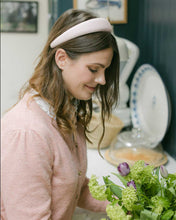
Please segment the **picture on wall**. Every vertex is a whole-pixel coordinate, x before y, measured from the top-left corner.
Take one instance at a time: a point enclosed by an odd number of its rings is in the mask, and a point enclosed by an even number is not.
[[[111,24],[120,24],[127,23],[127,0],[73,0],[73,7],[77,9],[83,9],[89,11],[91,11],[98,15],[100,17],[108,18]]]
[[[38,16],[38,2],[36,1],[2,1],[1,4],[1,32],[20,32],[35,33],[37,32]]]

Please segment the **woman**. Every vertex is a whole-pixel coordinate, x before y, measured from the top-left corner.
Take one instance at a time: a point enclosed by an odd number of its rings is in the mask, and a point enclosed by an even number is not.
[[[71,219],[76,206],[97,212],[105,212],[107,201],[100,202],[92,198],[87,185],[89,180],[86,177],[86,138],[87,126],[91,120],[92,110],[92,95],[95,94],[101,102],[102,116],[103,123],[105,115],[110,115],[112,106],[117,100],[118,92],[119,58],[118,49],[114,38],[111,33],[111,26],[107,20],[102,18],[97,18],[93,15],[87,12],[79,10],[67,10],[54,24],[33,75],[21,92],[20,101],[2,118],[2,205],[1,218],[11,220],[28,220],[38,219],[67,220]]]

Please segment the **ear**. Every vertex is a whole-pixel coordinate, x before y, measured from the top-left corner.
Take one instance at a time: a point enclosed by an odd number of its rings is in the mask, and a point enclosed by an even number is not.
[[[63,70],[65,64],[68,57],[68,56],[65,50],[60,48],[56,51],[55,56],[55,61],[58,67],[62,70]]]

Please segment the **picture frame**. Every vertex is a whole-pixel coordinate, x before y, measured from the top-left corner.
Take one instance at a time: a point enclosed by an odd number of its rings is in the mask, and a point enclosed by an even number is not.
[[[38,29],[38,2],[36,1],[2,1],[1,4],[1,32],[30,33],[37,33]]]
[[[100,17],[108,18],[111,24],[123,24],[127,23],[127,0],[73,0],[73,8],[77,9],[81,9],[89,11],[91,11],[96,14]]]

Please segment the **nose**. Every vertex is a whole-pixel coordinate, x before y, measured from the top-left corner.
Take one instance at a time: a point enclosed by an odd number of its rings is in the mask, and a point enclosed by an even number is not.
[[[106,84],[105,75],[104,71],[96,75],[95,80],[95,82],[101,85],[105,85]]]

